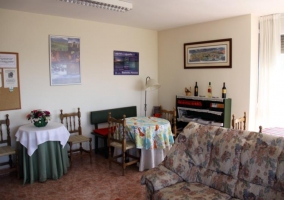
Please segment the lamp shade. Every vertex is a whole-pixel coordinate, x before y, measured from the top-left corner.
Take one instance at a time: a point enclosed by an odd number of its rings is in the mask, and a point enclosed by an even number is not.
[[[155,90],[159,88],[160,88],[161,85],[155,80],[153,79],[149,79],[146,83],[146,90],[149,91]]]

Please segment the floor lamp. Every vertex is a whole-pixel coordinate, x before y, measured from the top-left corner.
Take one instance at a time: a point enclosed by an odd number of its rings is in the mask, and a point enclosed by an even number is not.
[[[146,117],[147,105],[146,101],[147,91],[152,91],[157,89],[160,88],[161,85],[156,81],[153,79],[152,79],[148,76],[146,79],[145,95],[145,105],[144,109],[145,111],[145,115]]]

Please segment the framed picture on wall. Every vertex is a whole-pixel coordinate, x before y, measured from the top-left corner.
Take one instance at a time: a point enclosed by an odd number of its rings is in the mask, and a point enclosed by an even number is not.
[[[81,80],[80,59],[80,38],[76,37],[62,36],[58,36],[50,35],[50,73],[50,84],[54,86],[55,85],[66,85],[81,84]]]
[[[205,41],[189,43],[185,43],[184,46],[184,68],[187,69],[213,68],[232,68],[232,40],[233,39],[229,38],[227,39],[213,40],[209,41]]]
[[[114,51],[114,75],[139,75],[139,53],[137,52],[117,51]]]

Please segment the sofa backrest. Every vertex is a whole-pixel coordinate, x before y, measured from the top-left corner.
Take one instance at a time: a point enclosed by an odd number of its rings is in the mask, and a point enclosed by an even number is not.
[[[246,140],[242,148],[240,164],[240,168],[238,176],[238,184],[237,182],[235,193],[237,198],[246,198],[269,199],[284,199],[284,153],[283,149],[284,145],[284,138],[266,134],[260,133],[257,138],[248,140]]]
[[[266,198],[282,195],[280,191],[284,191],[284,153],[283,149],[284,143],[284,138],[279,138],[265,134],[260,134],[256,132],[235,130],[207,125],[203,125],[191,122],[184,128],[183,132],[179,135],[164,162],[165,167],[175,172],[187,182],[199,182],[219,190],[237,198],[244,199],[255,196],[256,197],[262,196]]]

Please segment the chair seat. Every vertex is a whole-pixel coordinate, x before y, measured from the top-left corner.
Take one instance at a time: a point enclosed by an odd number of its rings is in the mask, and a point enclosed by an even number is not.
[[[74,144],[78,143],[87,142],[91,139],[82,135],[72,135],[74,136],[70,136],[68,140],[68,142],[72,142]]]
[[[4,156],[14,154],[16,154],[15,148],[14,150],[11,146],[2,146],[4,147],[0,147],[0,156]]]
[[[107,137],[108,135],[108,127],[105,128],[95,129],[93,132],[100,135],[105,136]]]
[[[126,144],[126,150],[131,149],[136,147],[135,143],[131,142],[132,141],[127,141]],[[122,148],[122,144],[118,142],[111,142],[110,145],[111,146],[119,148]]]
[[[108,144],[107,146],[108,134],[109,128],[107,127],[104,128],[94,129],[93,132],[91,132],[95,137],[95,153],[98,153],[99,152],[98,143],[98,138],[99,138],[103,139],[104,143],[103,149],[105,158],[108,158],[109,153],[108,152]],[[115,130],[115,127],[114,129],[110,128],[112,129],[110,130]]]
[[[93,132],[102,136],[108,137],[106,136],[108,136],[108,132],[109,128],[107,126],[106,128],[94,129]],[[115,131],[115,128],[111,128],[112,131]]]

